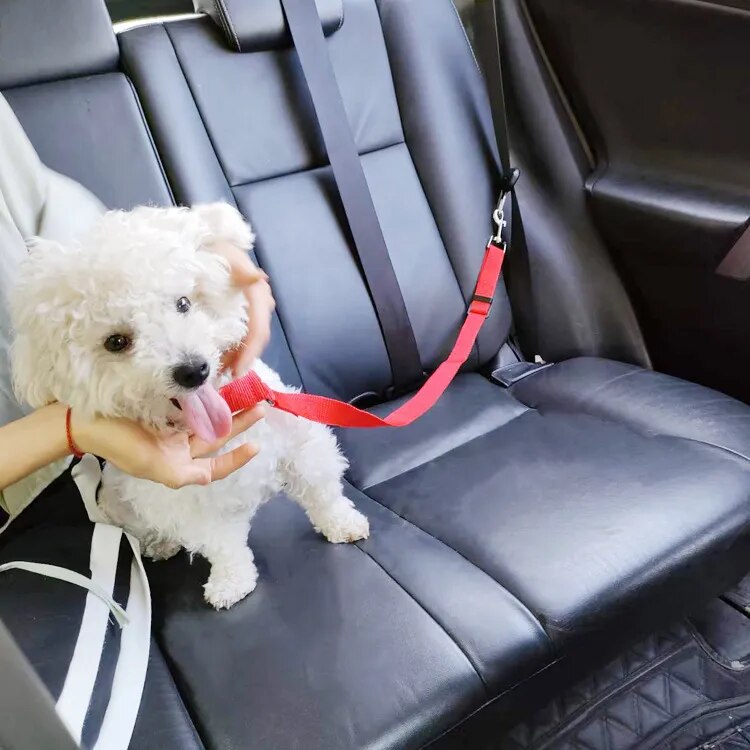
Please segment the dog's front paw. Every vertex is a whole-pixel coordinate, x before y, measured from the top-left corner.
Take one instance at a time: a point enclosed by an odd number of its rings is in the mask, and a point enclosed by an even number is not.
[[[330,543],[349,543],[368,538],[369,534],[369,522],[367,518],[353,507],[347,500],[345,505],[341,504],[327,513],[324,521],[318,524],[317,529]]]
[[[257,569],[254,564],[240,566],[213,566],[207,582],[204,586],[204,599],[217,610],[229,608],[241,600],[253,591],[256,586],[258,575]]]

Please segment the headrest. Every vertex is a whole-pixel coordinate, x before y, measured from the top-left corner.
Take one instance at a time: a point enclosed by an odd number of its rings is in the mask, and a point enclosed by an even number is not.
[[[109,71],[118,67],[118,48],[110,19],[103,0],[1,0],[0,5],[0,89]]]
[[[246,52],[283,48],[292,45],[280,0],[194,0],[195,11],[208,14],[220,28],[226,37],[228,44],[237,51]],[[315,0],[326,37],[335,32],[343,24],[343,0]]]

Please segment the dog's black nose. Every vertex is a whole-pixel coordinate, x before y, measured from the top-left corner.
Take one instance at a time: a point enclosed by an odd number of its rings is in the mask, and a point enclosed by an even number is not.
[[[209,363],[202,359],[192,359],[175,367],[172,373],[174,381],[179,385],[185,388],[196,388],[201,385],[207,380],[210,370]]]

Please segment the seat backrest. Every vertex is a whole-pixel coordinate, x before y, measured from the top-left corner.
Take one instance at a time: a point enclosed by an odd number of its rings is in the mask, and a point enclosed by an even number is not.
[[[102,0],[2,0],[0,29],[0,88],[44,162],[50,167],[78,181],[91,190],[109,207],[129,208],[142,203],[170,204],[172,197],[136,96],[129,81],[119,70],[119,51],[110,19]]]
[[[281,370],[285,378],[320,393],[348,399],[367,391],[383,392],[392,383],[389,363],[375,313],[352,251],[351,241],[294,49],[290,49],[279,0],[225,0],[210,17],[135,28],[119,36],[123,62],[137,89],[178,202],[188,203],[222,199],[235,203],[257,231],[257,258],[271,276],[281,322],[294,359]],[[484,85],[451,0],[318,0],[329,51],[379,218],[412,323],[425,370],[435,367],[446,354],[464,316],[489,231],[497,177],[495,152]],[[472,359],[473,368],[493,357],[508,336],[510,310],[502,289]]]

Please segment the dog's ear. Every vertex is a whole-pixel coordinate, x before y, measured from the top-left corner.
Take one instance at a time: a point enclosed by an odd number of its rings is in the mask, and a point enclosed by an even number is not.
[[[192,212],[200,218],[204,225],[206,233],[203,240],[203,244],[208,245],[220,242],[228,242],[244,250],[250,250],[253,246],[255,237],[249,225],[238,210],[226,203],[213,203],[193,206]]]
[[[67,357],[67,347],[59,345],[65,338],[67,311],[61,301],[60,267],[69,251],[58,243],[36,238],[28,243],[29,256],[20,264],[10,300],[12,320],[15,336],[12,348],[12,367],[14,391],[19,399],[36,408],[60,399],[60,394],[56,392],[56,373],[60,366],[66,367],[70,365],[59,361],[60,357]]]

